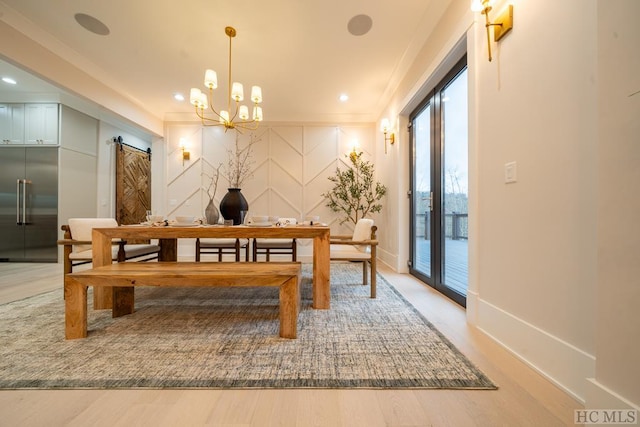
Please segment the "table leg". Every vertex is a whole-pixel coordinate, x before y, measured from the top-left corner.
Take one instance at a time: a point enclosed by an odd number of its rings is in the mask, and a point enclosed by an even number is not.
[[[329,231],[321,235],[314,238],[313,261],[313,307],[316,309],[330,309],[330,244]]]
[[[112,262],[112,253],[111,249],[112,239],[106,236],[97,230],[92,231],[93,268],[111,264]],[[109,287],[94,287],[93,305],[94,309],[111,309],[113,305],[112,294],[112,289]]]
[[[113,300],[112,317],[114,318],[123,316],[134,312],[135,298],[135,292],[134,287],[113,287]]]
[[[160,250],[159,257],[158,261],[177,261],[177,239],[159,239]]]

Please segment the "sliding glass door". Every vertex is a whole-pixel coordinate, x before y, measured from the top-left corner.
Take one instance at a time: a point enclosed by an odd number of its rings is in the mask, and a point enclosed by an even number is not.
[[[462,305],[466,305],[466,296],[468,285],[468,149],[467,74],[466,57],[461,60],[413,113],[410,118],[411,136],[411,249],[410,272]]]

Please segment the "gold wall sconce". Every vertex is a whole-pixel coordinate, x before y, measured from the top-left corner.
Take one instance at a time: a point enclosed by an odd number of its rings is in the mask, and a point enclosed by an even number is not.
[[[185,140],[182,138],[180,140],[180,146],[182,154],[182,163],[183,167],[186,160],[190,160],[190,153],[191,152],[187,151],[186,144]]]
[[[502,12],[492,23],[490,20],[489,13],[492,9],[493,0],[472,0],[471,5],[471,10],[474,12],[481,12],[485,17],[485,24],[487,36],[488,50],[488,58],[490,62],[492,61],[490,27],[493,27],[494,37],[494,41],[497,42],[507,33],[513,28],[513,5],[508,5],[507,9]]]
[[[384,135],[385,151],[385,155],[387,152],[387,142],[389,142],[393,145],[395,141],[395,136],[393,132],[391,132],[390,123],[388,119],[387,118],[383,118],[381,122],[381,131],[382,131]],[[389,136],[386,135],[389,134]]]

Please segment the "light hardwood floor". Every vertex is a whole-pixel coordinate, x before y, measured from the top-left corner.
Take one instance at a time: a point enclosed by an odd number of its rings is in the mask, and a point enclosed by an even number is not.
[[[230,390],[23,390],[0,391],[0,426],[128,426],[132,425],[165,426],[368,426],[554,426],[573,425],[573,409],[582,409],[580,404],[475,328],[467,326],[463,309],[408,275],[394,273],[381,265],[380,272],[390,282],[473,362],[499,386],[497,391],[467,390]],[[0,263],[0,304],[62,287],[62,267],[55,264]]]

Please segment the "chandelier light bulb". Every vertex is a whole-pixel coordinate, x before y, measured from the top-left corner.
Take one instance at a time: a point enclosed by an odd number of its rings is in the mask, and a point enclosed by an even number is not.
[[[229,112],[225,110],[221,110],[223,111],[220,111],[220,123],[224,124],[229,123]]]
[[[205,93],[201,93],[200,95],[199,106],[202,110],[206,110],[208,107],[208,99],[206,94]]]
[[[258,122],[263,120],[263,117],[262,108],[258,106],[255,106],[253,110],[253,120]]]
[[[197,107],[201,97],[201,93],[200,89],[195,88],[191,88],[190,91],[190,103],[195,106]]]
[[[261,87],[257,86],[252,86],[251,95],[251,101],[257,104],[262,102],[262,92]]]
[[[210,89],[216,89],[218,85],[217,82],[217,75],[215,71],[210,69],[207,69],[205,73],[204,86]]]
[[[234,101],[238,102],[243,101],[244,97],[243,92],[243,87],[242,83],[234,82],[232,86],[232,90],[231,97]]]
[[[249,111],[247,106],[245,105],[241,105],[239,108],[239,118],[242,120],[248,120],[249,118]]]

